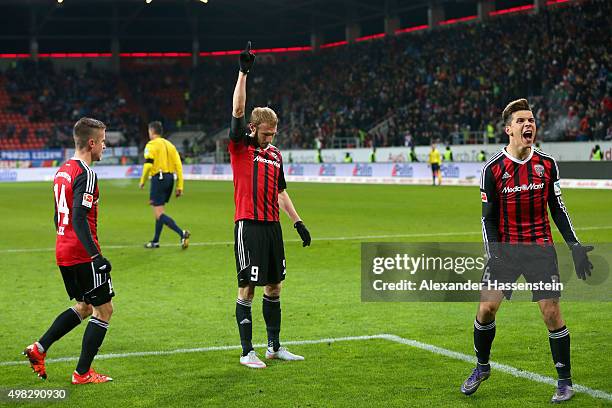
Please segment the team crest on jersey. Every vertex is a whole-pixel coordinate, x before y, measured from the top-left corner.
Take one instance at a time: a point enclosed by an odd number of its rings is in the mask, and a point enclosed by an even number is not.
[[[94,199],[93,195],[86,193],[83,194],[82,205],[91,209],[94,201]]]
[[[545,170],[543,165],[537,164],[535,165],[534,166],[534,170],[536,174],[540,177],[542,177],[544,176],[544,172]]]
[[[485,192],[481,192],[481,198],[482,202],[487,203],[488,201],[487,194]]]

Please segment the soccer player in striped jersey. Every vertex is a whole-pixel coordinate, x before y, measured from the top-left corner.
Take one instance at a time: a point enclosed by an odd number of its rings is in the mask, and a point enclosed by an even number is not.
[[[509,144],[485,163],[481,176],[482,225],[483,237],[488,258],[482,281],[486,284],[495,281],[504,283],[515,282],[521,274],[530,283],[559,283],[559,274],[556,254],[553,244],[547,208],[565,241],[571,249],[577,277],[584,280],[591,272],[592,266],[586,254],[594,247],[580,245],[561,195],[558,166],[554,158],[533,147],[537,130],[535,119],[526,99],[519,99],[508,104],[503,112],[502,117],[509,140]],[[570,359],[570,339],[569,332],[562,317],[559,303],[560,291],[537,290],[532,292],[532,300],[538,303],[545,323],[549,331],[549,340],[553,361],[559,377],[556,391],[552,398],[552,402],[568,401],[573,395]],[[489,356],[496,329],[495,316],[504,297],[510,299],[511,291],[483,290],[474,325],[474,346],[478,362],[476,367],[460,389],[466,395],[474,394],[482,382],[490,376]]]
[[[72,384],[101,383],[111,381],[110,377],[97,373],[91,368],[91,364],[105,337],[113,309],[111,298],[115,295],[110,276],[111,264],[101,253],[97,233],[97,223],[99,192],[96,173],[89,167],[92,162],[101,160],[105,145],[105,125],[100,121],[89,118],[82,118],[74,125],[75,156],[63,164],[55,174],[54,182],[56,241],[56,260],[60,270],[68,296],[77,303],[59,315],[41,338],[26,348],[24,353],[30,361],[31,366],[41,379],[47,379],[45,357],[51,345],[69,332],[90,316],[89,322],[84,332],[81,353],[76,369],[72,375]]]
[[[279,220],[279,207],[290,217],[305,246],[310,245],[311,237],[295,208],[287,192],[281,152],[271,144],[277,129],[278,118],[272,109],[258,107],[253,110],[248,127],[245,119],[246,87],[247,75],[253,64],[255,57],[248,42],[246,49],[240,55],[240,69],[233,96],[233,105],[229,149],[234,182],[235,218],[235,253],[238,284],[238,298],[236,302],[236,316],[242,347],[241,364],[251,368],[266,368],[265,363],[259,359],[252,345],[252,321],[251,306],[256,286],[264,286],[263,304],[262,308],[268,336],[268,347],[265,354],[267,359],[304,360],[302,356],[295,355],[280,345],[279,337],[281,322],[280,293],[282,282],[285,278],[286,268],[281,226]]]

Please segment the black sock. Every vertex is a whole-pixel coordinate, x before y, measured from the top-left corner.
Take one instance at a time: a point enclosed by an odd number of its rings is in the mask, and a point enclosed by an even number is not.
[[[496,328],[495,320],[488,323],[481,323],[475,318],[474,325],[474,346],[479,365],[485,370],[489,369],[489,360],[491,348],[495,336]]]
[[[268,339],[268,346],[277,352],[280,347],[280,340],[279,338],[281,322],[281,315],[280,298],[264,295],[263,296],[263,304],[262,308],[264,319],[266,324]]]
[[[570,349],[570,335],[566,325],[556,330],[549,331],[549,342],[554,364],[557,371],[560,385],[572,385],[571,376]]]
[[[91,317],[83,335],[82,348],[80,357],[77,366],[76,371],[81,375],[85,374],[90,368],[92,362],[100,347],[101,346],[107,331],[108,323],[98,318]]]
[[[242,348],[242,355],[245,356],[253,349],[252,342],[252,320],[251,305],[253,303],[249,300],[237,299],[236,304],[236,319],[238,326]]]
[[[177,225],[173,219],[165,214],[160,215],[160,220],[166,225],[173,230],[174,230],[181,238],[183,234],[183,230],[179,227]]]
[[[54,342],[61,338],[81,323],[82,319],[78,312],[71,307],[57,316],[53,323],[40,339],[38,342],[46,352]]]
[[[163,224],[164,224],[160,216],[160,219],[157,219],[155,223],[155,234],[153,240],[153,242],[159,242],[160,235],[163,228]]]

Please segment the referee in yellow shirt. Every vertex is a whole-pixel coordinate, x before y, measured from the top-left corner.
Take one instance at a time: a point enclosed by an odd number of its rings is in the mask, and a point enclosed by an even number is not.
[[[139,186],[143,189],[147,179],[151,177],[150,200],[155,216],[155,234],[153,240],[145,244],[145,248],[159,248],[159,238],[164,224],[173,230],[180,236],[182,249],[186,249],[189,245],[190,231],[179,228],[172,218],[164,213],[164,206],[170,199],[174,185],[174,175],[177,175],[176,197],[180,197],[183,193],[183,176],[181,159],[174,145],[169,141],[162,137],[163,129],[161,122],[155,121],[148,124],[148,132],[150,140],[145,147],[144,154],[145,161]]]
[[[440,153],[437,149],[435,143],[431,143],[431,150],[429,154],[429,159],[428,161],[431,166],[433,181],[433,185],[435,186],[436,176],[438,179],[438,185],[441,185],[441,171],[440,173],[441,157]]]

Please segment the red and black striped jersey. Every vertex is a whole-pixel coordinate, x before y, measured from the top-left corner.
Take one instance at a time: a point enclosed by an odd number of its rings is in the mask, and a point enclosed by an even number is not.
[[[55,202],[57,235],[56,242],[56,260],[58,265],[67,266],[83,263],[91,262],[91,256],[86,249],[85,245],[79,238],[74,223],[74,212],[78,209],[87,211],[86,221],[89,228],[91,239],[99,253],[99,247],[97,233],[97,220],[99,193],[96,174],[86,163],[81,160],[73,158],[64,163],[55,174],[53,184]]]
[[[247,134],[246,127],[237,131],[244,136],[237,140],[231,139],[228,146],[233,174],[235,210],[234,221],[242,220],[269,221],[279,222],[279,211],[278,194],[287,188],[283,169],[282,156],[279,149],[270,144],[264,150],[255,144],[255,139]]]
[[[482,224],[483,238],[485,242],[534,243],[553,243],[547,208],[549,208],[554,221],[562,234],[566,242],[578,242],[566,208],[562,200],[558,165],[551,156],[533,148],[526,160],[519,160],[511,156],[505,148],[485,163],[481,173],[480,183],[482,207]]]

